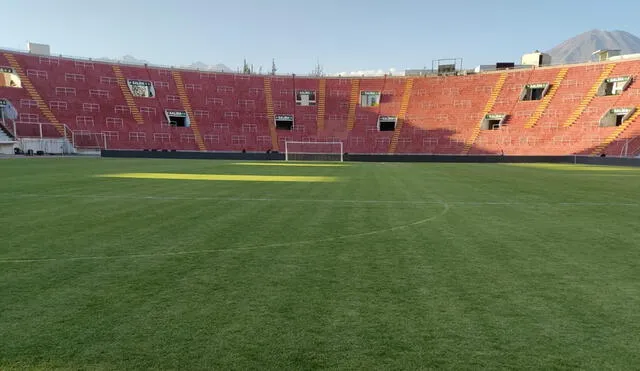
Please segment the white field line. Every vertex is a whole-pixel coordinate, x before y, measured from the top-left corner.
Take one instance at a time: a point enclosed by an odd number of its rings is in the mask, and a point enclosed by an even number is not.
[[[105,256],[52,257],[32,258],[0,259],[0,264],[17,263],[30,263],[60,261],[82,261],[147,258],[204,254],[224,252],[243,251],[287,246],[311,244],[363,237],[388,233],[412,227],[432,221],[447,214],[452,206],[489,206],[493,205],[502,206],[542,206],[546,207],[561,206],[616,206],[639,207],[640,203],[612,202],[561,202],[557,203],[543,202],[471,201],[457,201],[399,200],[356,200],[322,199],[251,198],[194,197],[180,196],[148,196],[126,195],[88,195],[66,194],[24,194],[6,193],[1,195],[9,198],[61,198],[103,200],[123,199],[134,200],[184,200],[230,202],[283,202],[316,203],[350,204],[359,205],[442,205],[443,209],[440,214],[406,224],[385,229],[313,240],[308,240],[231,248],[152,253],[148,254],[137,254]]]
[[[125,259],[148,258],[191,255],[215,253],[254,250],[287,246],[312,244],[364,237],[389,233],[396,231],[405,229],[427,223],[445,215],[450,209],[450,205],[445,202],[439,202],[442,207],[442,211],[436,215],[405,224],[384,229],[353,234],[335,236],[320,239],[268,244],[264,245],[249,246],[221,249],[192,250],[175,252],[162,252],[146,254],[112,255],[114,256],[89,256],[67,257],[52,257],[34,258],[0,259],[0,264],[21,263],[32,263],[62,261],[80,261],[103,260]]]
[[[174,201],[205,201],[228,202],[281,202],[304,203],[326,203],[349,204],[370,204],[379,205],[383,204],[398,205],[432,205],[443,204],[444,201],[428,200],[357,200],[335,199],[304,199],[282,198],[260,197],[205,197],[197,196],[193,197],[185,196],[155,196],[133,195],[108,195],[90,194],[86,195],[76,194],[46,194],[26,193],[22,194],[18,193],[0,193],[0,198],[8,199],[27,198],[63,198],[97,200],[115,200],[120,199],[145,201],[143,200]],[[540,206],[607,206],[640,207],[640,202],[537,202],[515,201],[446,201],[448,205],[471,206],[529,206],[533,207]]]

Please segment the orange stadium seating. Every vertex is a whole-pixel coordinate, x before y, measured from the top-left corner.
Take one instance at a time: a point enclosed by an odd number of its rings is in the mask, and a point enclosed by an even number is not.
[[[276,76],[219,73],[109,63],[6,51],[1,51],[0,66],[11,70],[19,77],[21,86],[0,86],[0,97],[11,102],[19,114],[14,135],[21,137],[39,136],[52,137],[66,136],[79,148],[85,147],[141,150],[145,149],[195,151],[251,151],[282,150],[286,141],[342,141],[346,153],[430,154],[467,154],[471,155],[504,153],[509,155],[620,154],[624,150],[636,155],[640,150],[640,125],[636,119],[640,114],[640,87],[636,80],[640,72],[640,60],[625,60],[480,73],[461,76],[394,77],[389,76],[365,78]],[[628,77],[632,78],[620,95],[601,95],[601,87],[608,78]],[[601,118],[614,107],[630,111],[617,126],[600,126]],[[155,93],[150,97],[133,96],[129,80],[149,81]],[[165,111],[182,111],[189,117],[190,126],[178,127],[168,121]],[[546,85],[546,94],[538,100],[522,100],[524,87]],[[276,128],[276,120],[282,115],[293,116],[295,123],[290,131]],[[298,105],[295,98],[301,90],[313,92],[313,104]],[[370,105],[361,104],[361,92],[378,92],[380,101]],[[381,117],[395,117],[395,130],[381,131],[378,122]],[[489,130],[485,118],[502,121],[499,127]]]

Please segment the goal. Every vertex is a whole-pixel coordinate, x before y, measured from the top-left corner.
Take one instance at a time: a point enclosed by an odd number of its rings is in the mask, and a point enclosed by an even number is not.
[[[72,143],[76,148],[81,149],[90,149],[94,150],[107,149],[107,139],[105,133],[98,133],[79,130],[71,133]]]
[[[285,141],[285,161],[338,161],[343,162],[343,142],[312,142],[290,141]]]

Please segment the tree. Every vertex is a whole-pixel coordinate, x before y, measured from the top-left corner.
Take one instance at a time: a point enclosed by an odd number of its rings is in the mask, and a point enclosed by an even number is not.
[[[275,59],[272,59],[272,66],[271,75],[276,75],[277,70],[275,62]]]
[[[248,63],[247,62],[246,57],[243,62],[243,73],[246,74],[251,74],[251,69]]]

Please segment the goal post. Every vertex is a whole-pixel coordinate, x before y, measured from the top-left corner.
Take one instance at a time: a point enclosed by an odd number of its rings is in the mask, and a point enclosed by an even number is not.
[[[89,132],[79,131],[71,132],[72,143],[76,148],[89,149],[99,150],[103,149],[107,149],[107,141],[106,134],[102,133]]]
[[[289,141],[285,141],[285,161],[336,161],[343,162],[344,160],[343,142],[339,141],[331,142]]]

